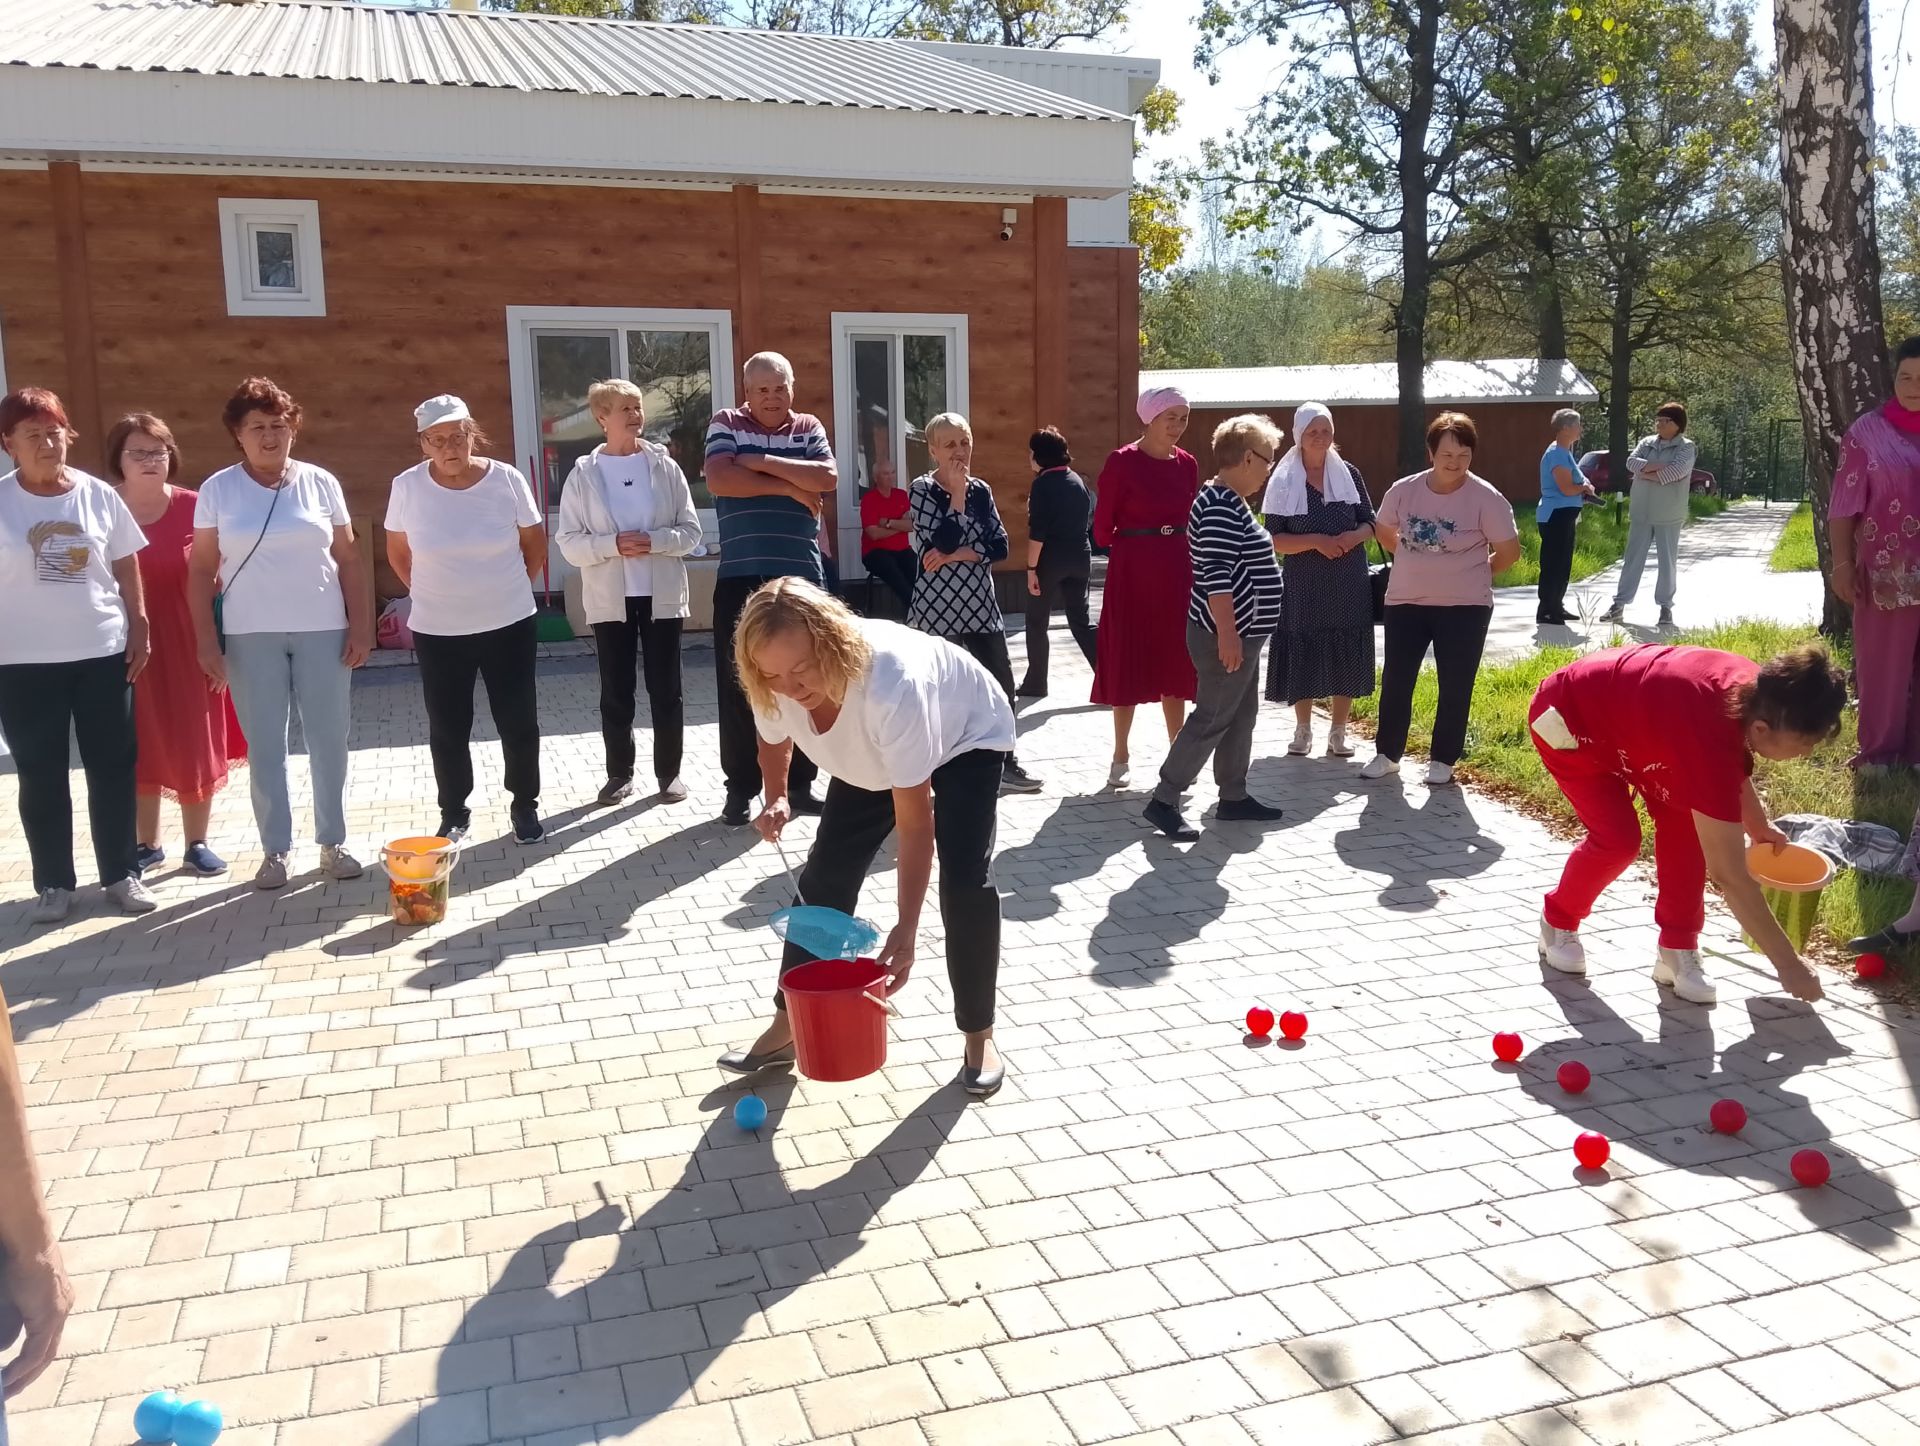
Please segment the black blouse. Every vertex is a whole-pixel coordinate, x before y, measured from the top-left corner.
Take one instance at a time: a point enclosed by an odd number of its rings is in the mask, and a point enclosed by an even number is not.
[[[1043,543],[1043,553],[1056,549],[1063,554],[1087,555],[1090,550],[1089,527],[1093,506],[1092,496],[1083,479],[1069,467],[1055,467],[1041,472],[1034,479],[1029,498],[1029,539]]]

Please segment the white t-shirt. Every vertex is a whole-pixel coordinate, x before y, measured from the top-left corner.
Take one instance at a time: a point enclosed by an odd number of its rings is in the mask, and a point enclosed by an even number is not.
[[[771,744],[792,740],[824,773],[870,792],[912,787],[926,782],[936,768],[974,749],[1011,751],[1015,743],[1014,715],[1002,687],[979,662],[952,643],[893,622],[862,619],[858,625],[874,651],[868,674],[852,684],[831,729],[818,733],[807,710],[785,696],[777,697],[777,715],[755,714],[760,736]]]
[[[43,497],[26,491],[15,471],[0,477],[0,620],[0,665],[82,661],[124,652],[128,634],[126,610],[111,565],[146,546],[145,536],[113,486],[69,467],[65,472],[73,485],[59,496]]]
[[[644,451],[626,456],[610,456],[603,449],[597,459],[610,513],[620,531],[651,531],[655,500],[651,474],[651,459]],[[627,597],[652,597],[653,588],[651,556],[623,558]]]
[[[450,489],[435,481],[425,460],[394,478],[384,525],[389,532],[405,534],[412,556],[410,628],[431,635],[470,635],[505,627],[534,614],[535,604],[520,545],[519,528],[535,526],[540,520],[527,479],[511,466],[489,460],[484,477],[468,489]]]
[[[239,463],[210,476],[199,488],[194,517],[195,529],[216,529],[219,533],[223,623],[226,634],[345,630],[348,616],[331,547],[335,528],[350,522],[339,480],[322,468],[291,460],[275,506],[275,491],[257,483]]]

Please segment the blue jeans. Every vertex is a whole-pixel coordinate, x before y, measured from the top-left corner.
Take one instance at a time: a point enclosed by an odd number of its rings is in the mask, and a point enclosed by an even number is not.
[[[310,632],[230,634],[226,641],[226,659],[235,708],[248,744],[252,804],[264,852],[289,853],[292,840],[292,820],[287,781],[288,729],[293,707],[297,707],[312,778],[316,842],[326,846],[346,843],[344,796],[347,775],[351,671],[342,660],[346,634],[343,628]]]

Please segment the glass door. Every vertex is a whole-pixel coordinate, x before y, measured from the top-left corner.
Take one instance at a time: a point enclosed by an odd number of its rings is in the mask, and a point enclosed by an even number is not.
[[[550,515],[557,513],[562,487],[576,461],[604,439],[587,406],[587,391],[593,383],[615,375],[617,331],[578,331],[538,330],[530,336],[538,425],[537,474],[530,479]]]

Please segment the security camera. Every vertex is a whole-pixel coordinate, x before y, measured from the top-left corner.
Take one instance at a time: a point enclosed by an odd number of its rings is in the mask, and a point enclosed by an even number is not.
[[[1002,225],[999,234],[1000,239],[1004,242],[1010,242],[1014,236],[1014,226],[1010,223]]]
[[[1013,207],[1005,207],[1002,211],[1002,226],[1000,232],[1000,238],[1004,243],[1013,240],[1015,225],[1018,219],[1018,209]]]

